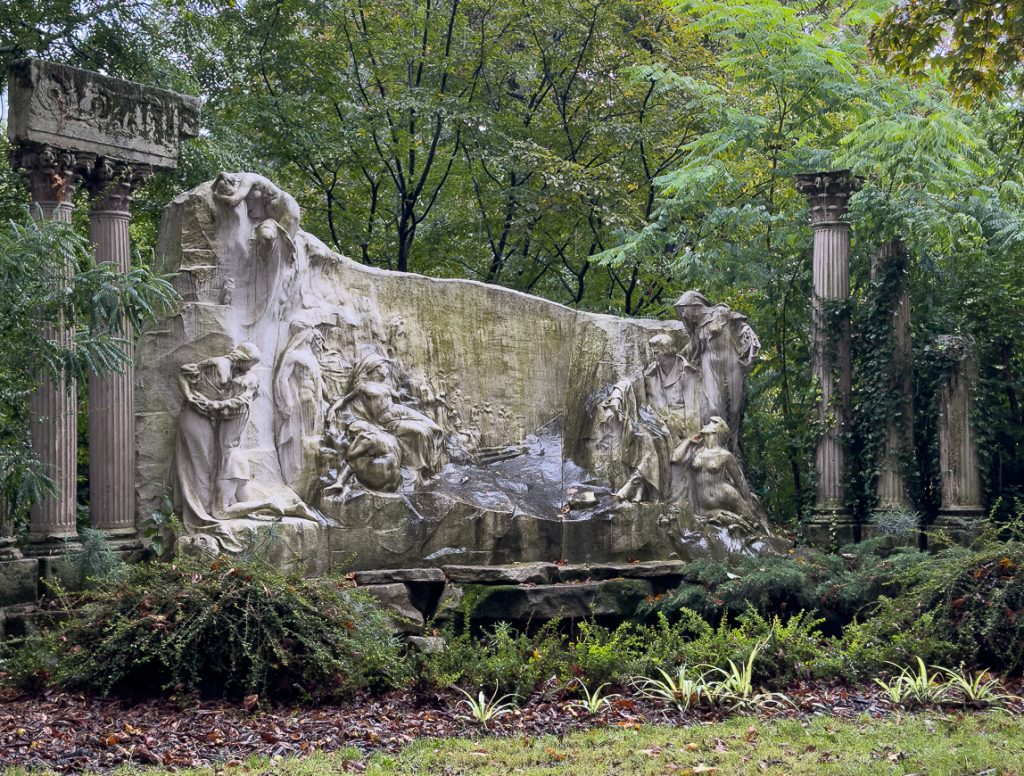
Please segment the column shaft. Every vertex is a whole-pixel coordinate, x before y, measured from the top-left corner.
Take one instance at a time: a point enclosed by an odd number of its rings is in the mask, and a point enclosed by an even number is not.
[[[964,338],[948,337],[949,347],[960,349],[960,353],[955,355],[959,360],[950,377],[940,388],[939,446],[942,489],[940,516],[964,514],[974,516],[982,514],[978,451],[971,419],[971,391],[977,377],[977,362],[971,343]]]
[[[76,538],[77,425],[77,395],[75,382],[62,375],[56,381],[45,376],[30,401],[31,439],[33,452],[55,484],[57,495],[45,497],[33,506],[30,513],[28,553],[47,554],[62,550],[63,541]],[[12,154],[12,164],[28,177],[33,207],[44,219],[71,223],[72,201],[76,181],[74,155],[45,146],[20,146]],[[66,347],[71,345],[72,333],[62,320],[41,322],[45,335]],[[73,267],[66,267],[66,273],[53,278],[56,284],[67,285]]]
[[[89,375],[89,432],[90,462],[89,471],[92,526],[114,536],[135,536],[134,505],[134,451],[135,447],[133,367],[130,362],[124,365],[123,371],[101,376],[93,374]],[[96,251],[97,260],[114,262],[121,271],[130,270],[129,213],[121,211],[91,210],[90,215],[90,235]],[[127,355],[132,356],[130,340]],[[119,332],[122,337],[129,333]]]
[[[815,505],[818,511],[846,511],[843,480],[845,468],[845,452],[841,436],[846,427],[851,377],[850,364],[850,332],[848,326],[832,327],[826,318],[825,308],[829,302],[846,300],[849,295],[849,259],[850,237],[848,224],[839,220],[815,224],[813,257],[814,309],[814,338],[813,369],[821,387],[821,401],[818,415],[826,428],[817,445],[816,462],[818,476]]]
[[[124,330],[116,333],[125,339],[129,359],[122,371],[102,376],[91,374],[89,380],[90,491],[92,526],[105,532],[109,536],[134,540],[136,533],[134,475],[135,429],[133,351],[131,331]],[[120,272],[130,272],[131,260],[129,229],[131,200],[134,189],[149,176],[149,169],[134,169],[127,165],[100,158],[92,169],[85,173],[85,180],[94,201],[90,213],[90,235],[98,262],[112,262]]]
[[[808,541],[819,546],[853,541],[856,537],[856,529],[846,505],[844,488],[845,452],[842,438],[848,418],[851,377],[851,347],[849,323],[848,319],[830,320],[829,309],[832,303],[841,303],[849,298],[850,288],[849,262],[850,244],[850,226],[845,220],[849,196],[860,188],[861,181],[845,170],[796,175],[796,188],[808,197],[810,222],[813,229],[812,370],[822,389],[818,415],[823,428],[816,450],[817,481],[813,514],[805,527]]]
[[[899,285],[894,296],[891,318],[893,347],[893,379],[890,389],[898,393],[900,404],[898,413],[887,418],[885,443],[877,486],[876,511],[914,508],[900,462],[901,457],[911,454],[914,449],[912,350],[909,293],[906,284],[906,250],[901,240],[895,239],[883,245],[874,257],[871,269],[873,279],[891,273],[898,274]]]

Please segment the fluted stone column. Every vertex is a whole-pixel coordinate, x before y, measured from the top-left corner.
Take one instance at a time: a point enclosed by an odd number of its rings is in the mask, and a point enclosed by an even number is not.
[[[856,540],[856,527],[845,503],[844,485],[845,453],[841,437],[846,428],[851,380],[851,355],[849,326],[845,322],[836,327],[827,320],[826,309],[829,302],[842,302],[849,298],[850,225],[846,220],[849,196],[860,188],[861,180],[846,171],[831,171],[796,176],[797,189],[808,197],[810,222],[813,230],[813,337],[812,369],[822,388],[819,415],[824,431],[819,439],[816,452],[817,487],[813,514],[805,529],[809,541],[818,546],[829,545],[833,540],[841,544]]]
[[[89,404],[90,490],[92,527],[101,530],[120,544],[132,544],[136,541],[134,465],[135,437],[134,396],[134,369],[129,361],[121,372],[105,375],[89,374]],[[148,166],[132,166],[100,157],[82,176],[92,198],[90,213],[90,235],[98,262],[113,262],[120,272],[130,272],[131,262],[129,230],[130,206],[135,189],[149,178],[151,171]],[[117,332],[128,340],[127,353],[132,356],[131,332]]]
[[[957,540],[968,539],[980,530],[984,516],[981,494],[978,450],[971,417],[973,388],[976,383],[978,368],[973,339],[969,337],[948,335],[936,338],[936,350],[951,360],[951,370],[948,378],[939,388],[939,446],[942,500],[940,509],[932,528],[946,531]]]
[[[77,394],[73,380],[63,377],[55,381],[45,376],[30,402],[31,438],[34,453],[56,485],[56,495],[45,497],[31,509],[27,553],[35,555],[62,553],[65,541],[76,539]],[[26,144],[15,148],[11,163],[28,177],[33,208],[42,218],[71,223],[72,200],[76,185],[75,158],[73,154],[44,145]],[[70,345],[72,333],[60,321],[42,321],[46,336]],[[68,282],[68,276],[54,278],[55,283],[62,284]]]
[[[873,257],[871,271],[873,280],[891,273],[898,277],[898,287],[894,289],[891,324],[893,347],[893,382],[889,388],[899,396],[899,412],[887,419],[885,444],[877,486],[877,498],[875,512],[883,512],[895,509],[913,509],[906,481],[901,469],[900,458],[911,454],[914,448],[912,351],[909,291],[907,287],[907,255],[904,243],[897,239],[884,244]]]

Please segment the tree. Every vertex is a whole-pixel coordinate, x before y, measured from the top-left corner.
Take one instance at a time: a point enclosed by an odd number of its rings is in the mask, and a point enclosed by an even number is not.
[[[886,13],[872,32],[869,43],[874,54],[889,68],[908,76],[920,76],[932,69],[947,70],[950,84],[963,102],[971,103],[981,96],[994,97],[1009,87],[1019,93],[1024,85],[1024,74],[1020,69],[1024,40],[1024,3],[1008,0],[901,0]]]

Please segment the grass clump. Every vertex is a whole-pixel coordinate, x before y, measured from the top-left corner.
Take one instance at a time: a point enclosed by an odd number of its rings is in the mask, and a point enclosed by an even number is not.
[[[52,680],[60,686],[86,688],[104,693],[139,695],[199,691],[205,695],[230,698],[256,694],[262,698],[315,700],[345,696],[360,688],[388,688],[408,681],[408,668],[385,614],[370,600],[329,579],[309,580],[282,573],[261,562],[246,563],[222,557],[210,562],[183,558],[174,564],[146,563],[129,566],[120,578],[100,583],[96,588],[66,601],[75,613],[60,631],[25,641],[6,662],[8,668],[33,663],[24,659],[25,652],[50,655]],[[12,669],[15,678],[29,678]]]

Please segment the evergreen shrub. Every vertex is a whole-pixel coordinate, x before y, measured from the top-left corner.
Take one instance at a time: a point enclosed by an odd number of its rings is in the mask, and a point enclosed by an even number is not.
[[[408,667],[385,614],[368,598],[331,579],[312,580],[282,573],[261,562],[246,563],[222,557],[212,561],[178,559],[175,563],[145,563],[129,566],[121,577],[101,584],[75,601],[76,611],[58,638],[53,679],[62,686],[87,688],[103,693],[142,695],[169,692],[200,692],[209,696],[239,697],[253,693],[263,698],[296,698],[314,700],[346,696],[358,689],[382,689],[401,685],[409,680]]]

